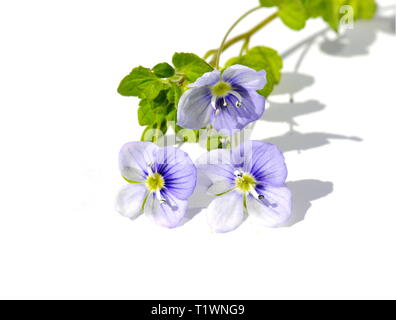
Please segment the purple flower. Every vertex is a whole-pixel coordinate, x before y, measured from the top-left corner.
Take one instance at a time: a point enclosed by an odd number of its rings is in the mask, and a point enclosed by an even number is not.
[[[207,178],[208,192],[217,196],[208,207],[208,221],[215,232],[228,232],[237,228],[244,220],[246,214],[258,219],[263,224],[270,227],[276,227],[286,222],[291,214],[291,193],[285,185],[287,170],[282,153],[277,147],[271,144],[259,141],[249,141],[232,151],[221,149],[212,151],[199,158],[197,166],[199,173]]]
[[[186,153],[178,149],[171,147],[161,148],[152,143],[146,142],[132,142],[124,145],[120,151],[119,162],[121,173],[124,178],[129,184],[124,187],[120,192],[117,198],[116,205],[117,210],[123,215],[132,219],[136,218],[143,212],[149,216],[157,223],[164,227],[173,228],[179,226],[187,210],[188,203],[188,199],[192,194],[195,188],[197,172],[193,163]]]
[[[190,85],[191,89],[185,92],[180,100],[178,108],[178,125],[184,128],[191,129],[200,129],[206,127],[211,124],[218,132],[229,135],[244,128],[250,123],[255,121],[261,118],[264,112],[265,104],[265,98],[257,93],[257,90],[263,89],[266,83],[266,71],[260,71],[258,72],[245,66],[239,65],[235,65],[225,70],[223,73],[218,70],[205,74],[194,83]]]

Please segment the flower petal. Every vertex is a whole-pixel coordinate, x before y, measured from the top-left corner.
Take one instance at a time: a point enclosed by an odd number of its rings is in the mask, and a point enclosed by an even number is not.
[[[291,194],[290,190],[286,187],[274,187],[268,186],[264,192],[259,192],[266,197],[262,200],[258,200],[249,195],[247,202],[247,210],[249,215],[255,218],[259,218],[260,223],[268,227],[276,227],[281,225],[286,222],[290,217],[292,212],[291,209]]]
[[[251,121],[244,118],[239,117],[238,112],[235,107],[229,107],[225,108],[221,108],[221,111],[217,114],[213,114],[211,121],[213,127],[221,134],[230,136],[240,131],[245,128],[247,124],[251,122]]]
[[[208,222],[212,229],[216,232],[224,233],[225,232],[229,232],[234,230],[241,225],[244,219],[243,196],[242,194],[236,191],[231,192],[219,197],[212,201],[207,210]]]
[[[177,148],[171,147],[165,147],[158,151],[155,161],[156,171],[162,175],[165,181],[165,187],[167,191],[180,200],[187,200],[193,193],[196,185],[197,175],[197,170],[194,164],[188,155],[188,154]]]
[[[122,176],[131,181],[144,181],[148,173],[147,170],[148,164],[154,162],[156,152],[159,150],[159,147],[152,143],[148,142],[131,142],[124,145],[121,149],[119,156],[119,165]]]
[[[184,200],[180,200],[174,197],[169,193],[165,192],[161,192],[162,197],[167,201],[162,203],[156,198],[155,194],[151,194],[148,198],[145,208],[144,212],[155,222],[160,225],[167,228],[174,228],[180,225],[187,210],[188,206],[188,201]]]
[[[220,76],[221,74],[219,70],[214,70],[214,71],[206,73],[196,81],[196,82],[189,85],[190,88],[199,87],[209,87],[213,86],[219,82],[220,80]]]
[[[264,112],[265,106],[265,98],[252,90],[238,90],[238,94],[242,97],[242,101],[239,101],[237,97],[231,94],[226,99],[228,106],[218,105],[220,112],[217,114],[212,114],[211,122],[214,128],[219,132],[224,134],[231,135],[245,128],[248,124],[261,118]],[[237,107],[237,102],[241,102],[241,106]]]
[[[245,66],[239,65],[234,65],[225,70],[223,74],[223,80],[229,83],[235,87],[239,86],[248,89],[255,90],[259,90],[263,89],[267,82],[266,79],[266,73],[264,70],[260,71],[256,71],[252,69]]]
[[[136,219],[143,211],[142,205],[147,194],[147,189],[145,185],[138,183],[133,184],[129,184],[123,187],[120,191],[117,197],[116,202],[116,210],[124,216],[132,219]]]
[[[276,146],[262,141],[248,141],[233,151],[233,160],[235,164],[240,164],[245,172],[251,173],[259,184],[258,188],[262,188],[267,185],[278,187],[284,186],[287,176],[287,170],[283,154]]]
[[[266,101],[264,97],[253,90],[241,90],[239,92],[242,97],[242,107],[238,110],[243,110],[249,114],[248,118],[252,121],[255,121],[261,119],[264,113]]]
[[[231,182],[235,180],[234,172],[236,171],[232,162],[231,150],[221,149],[217,149],[206,153],[199,157],[196,162],[197,168],[200,174],[206,177],[210,180],[208,187],[212,184],[221,181],[227,180]]]
[[[210,89],[202,87],[197,87],[199,88],[194,88],[187,91],[183,94],[179,102],[178,109],[178,125],[184,128],[189,129],[200,129],[206,127],[210,122],[211,114],[213,113],[213,109],[211,106],[211,100],[212,98]]]
[[[223,181],[218,181],[211,184],[207,191],[210,195],[218,196],[227,192],[234,188],[234,183],[231,182],[233,181],[227,180],[221,180]]]

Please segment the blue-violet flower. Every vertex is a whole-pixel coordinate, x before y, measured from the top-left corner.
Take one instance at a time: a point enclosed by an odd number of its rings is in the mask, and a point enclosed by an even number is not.
[[[245,66],[239,65],[235,65],[228,68],[222,73],[218,70],[211,72],[205,74],[194,83],[189,86],[191,88],[184,93],[179,102],[178,111],[178,125],[184,128],[191,129],[199,129],[204,128],[211,124],[217,131],[223,134],[230,135],[245,128],[248,124],[261,118],[264,112],[265,106],[265,98],[256,92],[263,89],[266,84],[266,73],[264,70],[258,72]]]
[[[129,184],[124,187],[120,192],[117,198],[116,205],[117,210],[123,215],[132,219],[137,218],[140,214],[144,213],[152,218],[155,222],[164,227],[173,228],[180,225],[186,212],[188,205],[188,199],[192,194],[195,188],[196,183],[197,171],[192,161],[186,153],[173,147],[169,147],[161,148],[152,143],[146,142],[132,142],[124,145],[120,151],[119,162],[121,173],[124,178]]]
[[[291,217],[291,192],[285,185],[287,170],[282,153],[276,146],[260,141],[248,141],[232,151],[223,149],[214,150],[200,157],[197,162],[199,176],[204,176],[207,181],[203,183],[208,187],[208,193],[218,196],[211,203],[207,210],[209,224],[215,232],[229,232],[240,226],[247,214],[258,219],[265,226],[274,227],[282,225]]]

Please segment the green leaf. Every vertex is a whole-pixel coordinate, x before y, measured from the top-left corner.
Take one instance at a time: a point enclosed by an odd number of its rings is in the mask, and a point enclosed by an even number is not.
[[[284,24],[290,28],[294,30],[300,30],[304,28],[306,24],[308,17],[307,11],[302,1],[304,0],[260,0],[261,5],[265,7],[272,7],[276,6],[280,9],[278,14]]]
[[[167,98],[169,102],[174,104],[177,106],[181,96],[182,96],[182,91],[181,87],[176,84],[172,84],[172,85],[169,91],[168,90]]]
[[[222,142],[224,138],[220,135],[217,134],[213,135],[208,136],[206,144],[207,151],[209,151],[217,149],[222,148],[223,145]]]
[[[325,4],[324,8],[325,10],[322,15],[323,18],[329,25],[333,30],[338,31],[341,15],[340,11],[345,2],[345,0],[328,0]]]
[[[138,114],[138,121],[141,126],[144,126],[149,125],[154,123],[155,116],[153,112],[152,111],[152,102],[148,100],[142,100],[139,105]]]
[[[141,141],[147,141],[156,143],[161,136],[165,135],[168,129],[167,121],[163,121],[163,122],[159,124],[149,125],[146,127],[141,136]]]
[[[124,96],[134,96],[138,97],[142,99],[155,99],[161,91],[167,88],[168,84],[159,78],[149,69],[140,66],[140,67],[133,69],[131,73],[124,78],[121,82],[118,88],[118,93]]]
[[[295,30],[299,30],[305,27],[306,21],[309,18],[314,18],[321,17],[333,30],[338,31],[341,19],[345,13],[341,9],[345,6],[351,6],[353,10],[355,20],[362,19],[370,19],[374,17],[377,9],[376,0],[260,0],[261,5],[267,7],[273,7],[275,6],[279,8],[279,16],[285,25]]]
[[[321,16],[325,10],[326,3],[322,0],[302,0],[302,2],[304,6],[306,9],[308,16],[314,18]]]
[[[354,20],[363,19],[369,19],[373,18],[377,10],[377,6],[375,0],[307,0],[302,0],[303,4],[307,10],[308,16],[314,18],[318,17],[322,17],[324,21],[326,21],[333,30],[338,31],[340,22],[342,17],[345,13],[342,13],[342,7],[348,5],[352,7],[354,16]]]
[[[375,0],[350,0],[345,4],[350,5],[354,8],[355,14],[355,19],[371,19],[375,16],[377,9],[377,5]]]
[[[208,64],[207,62],[196,55],[191,53],[175,53],[172,60],[177,72],[179,73],[183,73],[190,82],[194,82],[204,74],[213,71],[213,67]]]
[[[278,0],[260,0],[260,4],[265,7],[271,7],[276,6],[278,5],[280,1]]]
[[[306,24],[306,21],[308,18],[307,12],[301,0],[289,0],[287,1],[283,1],[280,3],[279,16],[285,25],[294,30],[300,30],[304,28]]]
[[[157,142],[162,133],[158,127],[157,125],[151,125],[147,126],[142,134],[141,139],[141,141],[156,142]]]
[[[166,116],[166,120],[168,121],[172,121],[176,122],[177,116],[177,111],[174,107]]]
[[[175,75],[175,71],[173,67],[167,63],[159,63],[161,64],[157,64],[152,70],[157,77],[162,78],[167,78],[171,77]]]
[[[262,59],[269,66],[269,70],[265,70],[272,74],[276,83],[279,83],[281,78],[281,70],[283,66],[283,62],[281,57],[276,50],[273,49],[268,47],[260,46],[259,47],[255,47],[250,50],[249,50],[248,54],[252,56],[256,56]]]
[[[151,100],[145,99],[140,102],[138,112],[138,120],[140,125],[145,126],[145,125],[160,124],[165,118],[167,114],[167,110],[169,105],[169,101],[167,99],[167,91],[163,90],[165,91],[161,91],[157,98],[155,100]]]
[[[143,132],[141,136],[141,141],[149,141],[146,139],[148,131],[153,129],[152,128],[151,126],[147,126]]]
[[[164,136],[167,132],[168,130],[168,124],[166,120],[163,120],[160,126],[160,129]]]
[[[273,90],[274,86],[280,82],[281,76],[281,70],[283,66],[283,62],[277,51],[271,48],[267,47],[259,46],[261,47],[255,47],[248,51],[247,54],[240,57],[233,58],[227,62],[227,67],[236,64],[241,64],[249,67],[257,71],[265,70],[267,74],[267,83],[263,90],[258,91],[258,93],[266,97],[268,97]]]

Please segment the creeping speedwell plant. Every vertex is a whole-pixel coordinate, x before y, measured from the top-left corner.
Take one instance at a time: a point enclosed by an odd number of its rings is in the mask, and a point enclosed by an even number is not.
[[[197,169],[187,154],[174,147],[161,148],[155,144],[172,127],[177,136],[190,142],[205,139],[208,153],[200,158],[197,164],[200,175],[209,179],[208,193],[215,194],[216,198],[207,209],[209,225],[217,232],[228,232],[237,228],[247,215],[256,218],[264,224],[272,227],[282,225],[291,215],[291,194],[285,184],[287,171],[283,155],[276,146],[264,142],[254,141],[243,142],[234,150],[226,149],[233,144],[228,143],[231,136],[262,117],[267,99],[275,87],[281,80],[282,59],[277,51],[267,46],[249,47],[252,36],[276,19],[280,19],[286,26],[294,30],[302,30],[310,18],[321,18],[336,32],[345,24],[352,26],[355,19],[371,19],[375,14],[377,6],[374,0],[259,0],[259,5],[243,14],[226,33],[219,47],[208,51],[202,58],[193,53],[174,53],[171,64],[165,61],[150,68],[140,66],[132,70],[120,83],[118,91],[121,95],[137,97],[139,101],[137,110],[139,125],[144,126],[141,141],[128,143],[120,151],[120,171],[127,184],[120,192],[117,199],[117,210],[123,215],[133,219],[144,213],[164,227],[173,228],[181,224],[188,208],[188,199],[194,192],[197,179]],[[257,10],[271,11],[267,17],[251,29],[230,39],[230,34],[241,21]],[[237,43],[241,44],[240,54],[221,65],[221,54]]]

